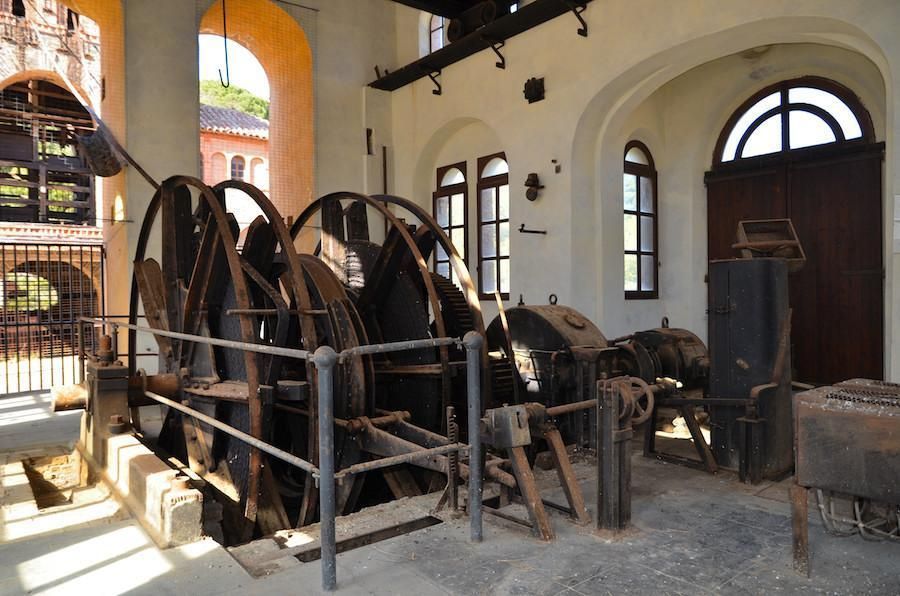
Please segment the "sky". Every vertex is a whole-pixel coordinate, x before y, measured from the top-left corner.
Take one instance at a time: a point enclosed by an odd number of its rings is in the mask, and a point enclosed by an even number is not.
[[[230,83],[235,86],[245,88],[253,94],[268,100],[270,95],[268,80],[264,70],[259,62],[251,52],[239,44],[228,40],[228,52]],[[219,81],[218,72],[221,68],[223,79],[225,76],[225,64],[223,40],[221,36],[204,34],[199,36],[199,79]]]

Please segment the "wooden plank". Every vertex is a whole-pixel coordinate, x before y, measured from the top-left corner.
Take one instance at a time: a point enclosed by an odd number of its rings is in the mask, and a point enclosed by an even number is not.
[[[509,451],[510,459],[519,489],[522,494],[524,503],[528,511],[532,526],[532,533],[537,537],[546,541],[552,540],[554,536],[551,524],[545,509],[535,482],[535,478],[522,447],[511,447]]]
[[[148,325],[156,329],[169,331],[169,323],[164,284],[159,264],[153,259],[146,260],[134,263],[134,272]],[[168,338],[160,336],[154,336],[160,348],[160,352],[164,354],[167,359],[171,359],[174,355],[172,343]]]

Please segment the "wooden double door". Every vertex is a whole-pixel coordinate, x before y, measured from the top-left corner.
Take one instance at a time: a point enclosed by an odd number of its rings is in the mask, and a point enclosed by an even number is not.
[[[790,301],[792,309],[792,354],[795,380],[819,384],[827,384],[854,377],[883,379],[884,284],[881,167],[884,145],[879,143],[848,148],[783,155],[776,159],[733,164],[707,173],[708,213],[708,248],[710,260],[734,258],[736,254],[732,247],[738,221],[749,219],[790,218],[806,253],[807,262],[804,268],[790,275]]]

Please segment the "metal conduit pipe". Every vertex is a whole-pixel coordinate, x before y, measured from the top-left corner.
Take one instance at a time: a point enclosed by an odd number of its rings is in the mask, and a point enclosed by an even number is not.
[[[162,330],[125,323],[112,322],[90,317],[80,317],[80,322],[109,325],[115,330],[121,327],[136,331],[145,332],[159,336],[234,349],[298,359],[307,360],[311,357],[310,351],[305,350],[288,348],[208,337]]]
[[[279,459],[310,473],[315,474],[319,473],[319,469],[311,463],[265,442],[189,407],[150,391],[144,391],[144,394],[158,402],[191,416],[232,436]]]

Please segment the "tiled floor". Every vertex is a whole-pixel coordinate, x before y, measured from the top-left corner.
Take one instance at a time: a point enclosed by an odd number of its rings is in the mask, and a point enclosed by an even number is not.
[[[526,530],[486,515],[484,543],[469,543],[467,520],[442,524],[338,555],[339,592],[350,594],[586,594],[770,594],[774,593],[871,594],[900,595],[900,544],[870,543],[857,537],[839,538],[827,536],[816,518],[811,520],[812,579],[797,576],[790,567],[790,516],[786,482],[748,487],[726,472],[715,476],[634,455],[633,462],[633,529],[616,541],[601,540],[588,528],[576,527],[559,514],[550,513],[558,538],[550,544],[529,537]],[[306,563],[258,580],[249,576],[222,548],[209,541],[159,552],[131,520],[0,545],[0,594],[39,593],[79,593],[88,588],[92,594],[310,594],[320,592],[319,563]],[[17,415],[17,408],[47,407],[43,400],[13,405],[0,399],[0,451],[19,441],[51,437],[56,444],[65,433],[77,433],[77,416]],[[591,461],[575,465],[590,505],[596,498]],[[545,498],[563,502],[552,473],[543,476]]]

